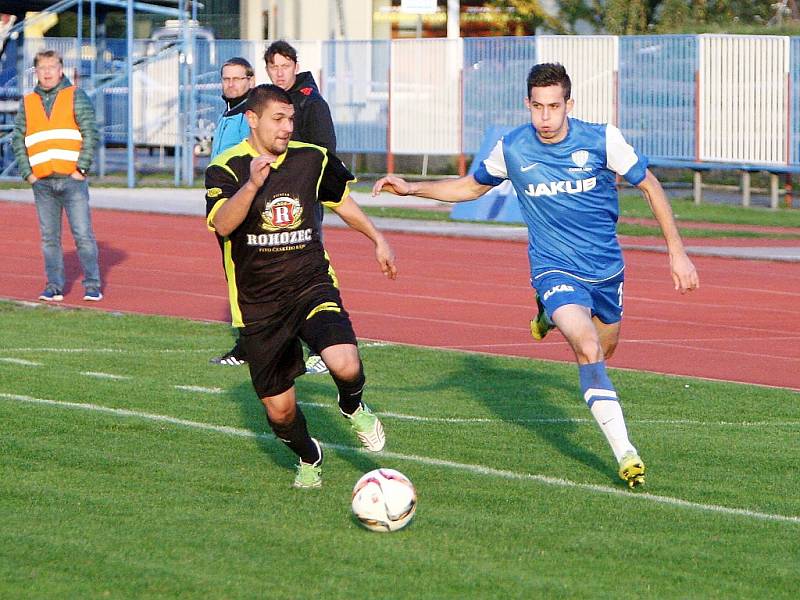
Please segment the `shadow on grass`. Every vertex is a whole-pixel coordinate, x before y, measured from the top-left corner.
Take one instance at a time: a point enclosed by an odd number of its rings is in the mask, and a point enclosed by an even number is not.
[[[455,354],[434,356],[432,361],[424,354],[418,355],[420,372],[431,372],[430,377],[420,378],[412,389],[416,396],[435,398],[454,393],[484,405],[499,418],[528,432],[566,457],[588,467],[615,482],[615,467],[607,457],[600,455],[580,442],[579,438],[585,435],[586,423],[575,422],[574,411],[569,415],[564,409],[565,402],[574,402],[586,412],[579,417],[588,419],[596,434],[604,440],[589,411],[581,400],[576,367],[572,365],[553,365],[545,363],[524,363],[477,355]],[[519,452],[521,456],[536,452],[536,445],[529,442],[529,436],[519,435]],[[384,360],[375,365],[383,372],[378,376],[385,381],[393,376],[379,365]],[[404,369],[414,369],[413,359],[404,363]],[[487,438],[483,440],[476,439],[476,443],[491,444],[492,440]],[[394,389],[403,394],[407,388],[401,384]],[[451,414],[452,417],[470,416]],[[391,363],[398,364],[397,357]],[[476,438],[481,438],[479,429]]]
[[[306,418],[310,434],[321,442],[324,453],[336,452],[338,456],[349,463],[359,472],[365,472],[381,467],[376,460],[381,454],[373,456],[368,453],[357,451],[360,445],[347,420],[340,415],[336,401],[336,389],[331,380],[329,375],[303,376],[296,381],[297,389],[297,399]],[[257,435],[255,442],[260,450],[277,466],[288,469],[294,469],[298,461],[297,456],[282,443],[276,439],[268,425],[264,408],[248,380],[237,385],[227,394],[227,398],[238,405],[242,419],[243,426]],[[339,451],[326,447],[326,443],[352,447],[353,451]],[[324,403],[330,407],[319,407],[314,405]]]
[[[609,475],[609,464],[605,459],[576,440],[580,434],[578,427],[585,429],[586,424],[574,422],[575,416],[564,411],[562,397],[571,398],[586,411],[585,417],[592,421],[592,415],[580,398],[576,368],[559,367],[559,371],[569,371],[565,374],[551,373],[546,364],[531,364],[530,368],[523,369],[497,365],[480,357],[467,354],[460,362],[463,368],[451,377],[455,382],[471,373],[476,381],[473,389],[477,399],[481,400],[491,411],[506,422],[512,423],[536,436],[566,457],[580,463],[605,476]],[[523,446],[521,452],[535,452],[535,448],[527,448]],[[603,436],[598,429],[596,434]]]

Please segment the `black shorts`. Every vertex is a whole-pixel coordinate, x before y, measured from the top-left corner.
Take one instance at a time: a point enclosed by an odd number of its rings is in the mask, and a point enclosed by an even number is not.
[[[331,284],[322,284],[314,287],[305,294],[283,314],[271,319],[249,325],[241,330],[241,340],[248,362],[252,383],[259,398],[278,395],[292,387],[296,378],[305,372],[301,339],[317,354],[328,347],[339,344],[358,344],[348,314],[343,307],[339,291]]]

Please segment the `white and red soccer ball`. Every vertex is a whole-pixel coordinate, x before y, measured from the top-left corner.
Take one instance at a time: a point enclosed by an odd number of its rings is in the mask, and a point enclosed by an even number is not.
[[[416,491],[410,480],[400,472],[392,469],[383,468],[371,471],[363,475],[355,485],[352,494],[352,512],[365,528],[377,532],[391,532],[404,528],[412,519],[416,510],[417,500]]]

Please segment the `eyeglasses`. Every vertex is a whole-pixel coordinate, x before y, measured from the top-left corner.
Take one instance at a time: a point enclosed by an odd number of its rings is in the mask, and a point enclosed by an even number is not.
[[[246,80],[251,79],[249,78],[253,76],[247,76],[243,77],[238,77],[222,78],[223,85],[224,84],[237,83]]]

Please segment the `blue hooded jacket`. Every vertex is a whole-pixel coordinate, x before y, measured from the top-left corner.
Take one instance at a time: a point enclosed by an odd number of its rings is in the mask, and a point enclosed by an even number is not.
[[[223,97],[227,103],[228,109],[222,114],[217,123],[214,134],[211,152],[211,157],[212,161],[218,154],[239,143],[244,139],[248,137],[250,133],[250,128],[245,116],[246,103],[249,92],[243,96],[232,100]]]

